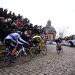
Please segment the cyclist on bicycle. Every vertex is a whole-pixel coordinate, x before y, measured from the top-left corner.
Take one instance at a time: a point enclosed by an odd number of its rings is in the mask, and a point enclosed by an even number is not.
[[[46,56],[47,50],[46,45],[44,41],[41,37],[42,36],[36,35],[33,37],[33,45],[35,48],[35,52],[34,53],[36,54],[42,52],[44,56],[45,54]]]
[[[26,53],[23,46],[24,44],[28,44],[28,42],[24,41],[20,36],[20,32],[18,33],[12,33],[7,36],[6,37],[4,41],[7,49],[8,51],[9,52],[10,52],[12,56],[14,56],[16,52],[17,48],[19,48],[19,50],[23,51],[25,55]]]
[[[61,44],[62,40],[63,39],[59,38],[55,40],[57,44],[56,46],[56,50],[60,50],[58,51],[62,50]]]

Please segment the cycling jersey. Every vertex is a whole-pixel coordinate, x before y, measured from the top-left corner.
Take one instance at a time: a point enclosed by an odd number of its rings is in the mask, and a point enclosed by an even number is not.
[[[12,33],[8,35],[5,39],[5,40],[8,39],[12,40],[13,41],[19,43],[17,44],[22,44],[26,42],[20,37],[21,36],[17,33]]]
[[[42,36],[36,35],[33,37],[33,42],[35,45],[35,46],[39,44],[44,42],[41,37]]]
[[[33,38],[38,42],[41,42],[42,40],[42,39],[39,35],[35,35]]]

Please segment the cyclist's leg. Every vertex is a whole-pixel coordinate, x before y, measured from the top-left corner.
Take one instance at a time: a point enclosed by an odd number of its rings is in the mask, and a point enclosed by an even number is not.
[[[19,50],[19,53],[27,55],[24,44],[19,44],[18,46]]]
[[[8,52],[5,56],[4,58],[4,62],[7,62],[9,58],[10,48],[10,41],[12,40],[8,39],[5,39],[5,43],[4,41],[6,48],[7,53]]]
[[[56,46],[56,50],[59,55],[59,44],[57,42]]]
[[[4,61],[5,62],[11,61],[14,62],[14,57],[15,59],[14,55],[11,55],[13,48],[14,50],[14,45],[11,39],[6,39],[5,41],[6,49],[8,52],[6,56],[5,54]]]
[[[61,51],[63,54],[63,49],[61,44]]]

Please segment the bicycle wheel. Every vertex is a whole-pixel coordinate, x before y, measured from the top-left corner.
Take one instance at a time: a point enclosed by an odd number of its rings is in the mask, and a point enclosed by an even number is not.
[[[48,54],[47,53],[47,49],[46,46],[40,46],[41,53],[44,55]]]
[[[58,55],[59,53],[60,55],[60,50],[56,50]]]
[[[30,49],[26,49],[26,51],[27,55],[23,54],[25,53],[21,54],[20,59],[22,63],[29,62],[31,60],[31,56]]]
[[[33,59],[36,55],[36,47],[32,47],[31,49],[30,47],[30,54]]]
[[[2,67],[8,65],[4,63],[4,60],[5,56],[8,52],[4,50],[3,49],[0,53],[0,67]]]

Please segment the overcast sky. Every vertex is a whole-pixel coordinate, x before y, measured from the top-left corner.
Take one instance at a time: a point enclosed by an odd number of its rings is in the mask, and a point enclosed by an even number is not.
[[[50,19],[52,23],[52,26],[55,27],[55,28],[57,32],[61,30],[64,30],[65,34],[66,35],[70,35],[75,34],[75,0],[0,0],[0,7],[6,8],[10,11],[12,11],[16,13],[16,14],[20,14],[19,13],[25,17],[29,18],[31,22],[35,25],[36,24],[44,26],[46,25],[47,21],[48,20]]]

